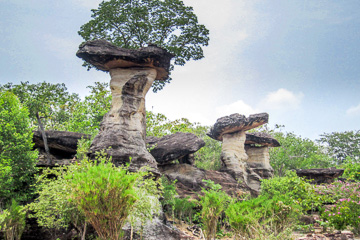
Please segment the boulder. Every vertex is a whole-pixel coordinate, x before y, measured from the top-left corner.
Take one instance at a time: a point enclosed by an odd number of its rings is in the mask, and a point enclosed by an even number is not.
[[[280,143],[268,133],[258,132],[255,132],[251,133],[246,133],[246,137],[245,144],[248,145],[258,145],[272,147],[279,147],[280,145]]]
[[[166,164],[172,161],[179,159],[182,161],[188,161],[191,163],[189,154],[191,154],[197,151],[202,147],[205,146],[205,142],[194,134],[188,133],[177,132],[177,133],[165,136],[161,138],[151,137],[147,137],[146,141],[150,150],[151,155],[155,158],[158,164]]]
[[[194,166],[187,164],[178,164],[174,165],[170,165],[158,166],[161,173],[167,177],[172,181],[177,180],[176,184],[179,197],[184,198],[188,196],[194,199],[198,199],[198,195],[201,194],[201,189],[207,185],[201,180],[212,180],[215,184],[219,184],[222,186],[222,190],[231,196],[239,196],[244,193],[253,193],[250,188],[246,185],[242,183],[235,180],[229,173],[220,171],[208,170],[199,169]]]
[[[65,157],[69,157],[76,154],[78,141],[82,138],[86,139],[90,139],[90,135],[75,132],[61,131],[45,131],[50,152],[53,154],[58,155]],[[33,138],[34,148],[44,148],[44,144],[42,136],[40,131],[34,131]]]
[[[336,178],[340,177],[344,173],[344,169],[337,169],[334,167],[330,168],[320,169],[296,169],[296,172],[299,177],[304,177],[307,179],[312,180],[310,181],[314,184],[328,183],[329,184],[333,182]]]
[[[108,156],[112,156],[112,160],[117,166],[131,162],[129,168],[132,171],[137,171],[143,167],[149,167],[152,172],[158,176],[159,172],[157,168],[157,163],[153,156],[147,151],[145,141],[146,130],[145,109],[145,96],[152,84],[154,80],[163,80],[167,78],[170,64],[170,59],[174,56],[165,50],[154,46],[133,50],[119,48],[104,40],[96,40],[81,44],[76,55],[91,64],[100,70],[109,71],[111,77],[110,86],[112,94],[112,105],[110,111],[105,115],[103,120],[100,125],[100,131],[91,144],[89,156],[94,159],[97,151],[105,150]]]

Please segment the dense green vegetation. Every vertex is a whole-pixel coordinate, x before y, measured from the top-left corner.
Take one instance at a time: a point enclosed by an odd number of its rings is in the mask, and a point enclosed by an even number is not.
[[[230,235],[238,239],[288,239],[294,229],[304,228],[298,221],[300,216],[309,212],[320,211],[321,219],[317,222],[328,229],[351,229],[356,233],[360,231],[359,225],[360,177],[360,167],[358,147],[359,131],[325,134],[318,140],[314,141],[298,136],[294,133],[284,132],[284,128],[278,126],[270,131],[267,126],[257,130],[268,132],[281,143],[281,147],[270,149],[270,162],[275,171],[275,178],[263,180],[260,196],[253,198],[247,195],[243,195],[233,198],[222,191],[220,186],[208,180],[198,199],[178,198],[175,184],[164,177],[157,181],[150,179],[146,171],[139,173],[129,173],[125,167],[115,167],[100,154],[96,164],[88,160],[85,154],[89,146],[87,141],[80,141],[77,156],[79,162],[68,166],[42,170],[40,175],[35,167],[37,152],[32,150],[32,130],[40,127],[37,114],[45,130],[66,130],[96,135],[103,116],[110,108],[111,96],[107,84],[97,83],[90,87],[89,95],[82,99],[76,94],[69,93],[64,84],[51,84],[43,82],[36,84],[23,83],[16,85],[10,83],[0,87],[0,208],[0,230],[7,239],[19,239],[24,229],[26,215],[36,218],[39,225],[48,231],[54,240],[68,225],[76,229],[80,238],[85,239],[89,224],[96,230],[96,236],[102,239],[121,239],[122,234],[121,227],[128,221],[131,225],[132,232],[142,235],[145,222],[151,220],[161,209],[176,222],[182,222],[199,225],[207,239],[219,238]],[[147,135],[159,137],[178,132],[190,132],[195,134],[206,142],[206,146],[195,153],[195,166],[212,171],[221,168],[220,155],[222,143],[205,136],[210,127],[191,122],[187,119],[170,120],[163,114],[147,112]],[[344,177],[354,181],[353,183],[336,182],[326,186],[316,186],[296,176],[295,172],[289,170],[300,168],[320,168],[329,166],[345,167]],[[333,204],[325,208],[323,204]]]

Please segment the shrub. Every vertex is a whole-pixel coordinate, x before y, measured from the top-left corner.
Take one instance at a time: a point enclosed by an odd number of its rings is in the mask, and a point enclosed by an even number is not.
[[[287,234],[301,212],[301,208],[296,204],[294,204],[292,199],[284,196],[274,196],[271,200],[264,196],[260,196],[260,197],[240,202],[234,202],[230,203],[225,213],[228,219],[230,227],[234,231],[236,239],[282,239],[287,236]]]
[[[176,183],[176,180],[172,181],[172,182],[164,176],[162,176],[161,179],[161,184],[163,189],[161,203],[164,210],[164,211],[170,213],[174,218],[175,202],[175,196],[177,195],[175,183]]]
[[[70,193],[69,181],[64,178],[66,174],[71,174],[78,170],[82,167],[78,165],[70,165],[70,166],[51,169],[44,169],[42,174],[37,177],[36,186],[36,192],[39,196],[33,202],[27,205],[30,210],[34,212],[31,216],[36,218],[39,226],[49,229],[52,236],[55,240],[56,230],[66,228],[71,223],[79,231],[81,236],[84,236],[86,228],[84,215],[80,212],[74,204],[68,200]]]
[[[356,181],[360,181],[360,163],[353,160],[347,157],[342,167],[345,169],[344,172],[343,177],[345,177],[350,180]]]
[[[193,219],[194,209],[196,208],[197,204],[196,205],[196,200],[192,200],[188,197],[184,198],[175,198],[174,201],[174,209],[175,217],[179,219],[179,220],[183,220],[191,224]]]
[[[202,220],[204,228],[204,232],[206,239],[214,239],[216,235],[217,228],[217,224],[220,217],[225,210],[231,199],[225,192],[221,191],[221,185],[215,184],[210,180],[202,180],[207,183],[207,189],[203,188],[202,190],[203,196],[199,196],[200,199],[199,204],[202,208],[201,213]]]
[[[9,92],[0,92],[0,203],[9,203],[11,198],[16,198],[20,200],[27,200],[30,192],[30,185],[32,181],[32,175],[36,170],[35,166],[37,158],[37,152],[32,151],[33,144],[32,139],[33,134],[30,125],[29,114],[26,108],[22,107],[17,97],[13,94]]]
[[[111,162],[101,159],[99,163],[87,163],[84,168],[70,174],[64,179],[68,179],[71,188],[70,199],[85,216],[87,221],[92,225],[101,239],[111,239],[116,240],[122,238],[122,228],[139,198],[136,187],[141,187],[141,183],[147,172],[141,172],[131,173],[124,167],[115,167]]]
[[[302,206],[303,210],[306,211],[314,209],[320,207],[324,201],[323,195],[316,194],[315,187],[305,180],[297,176],[295,171],[287,171],[284,177],[276,177],[269,179],[263,179],[261,185],[261,195],[265,196],[270,199],[274,197],[279,196],[287,195],[297,203]]]
[[[15,200],[12,200],[12,202],[9,208],[4,210],[0,213],[0,231],[4,231],[4,235],[7,240],[20,240],[21,237],[26,225],[25,218],[26,220],[26,212],[24,207],[19,205]]]
[[[333,227],[338,230],[344,230],[348,226],[352,226],[354,233],[359,233],[360,227],[360,201],[356,201],[349,198],[343,198],[345,199],[340,199],[329,209],[323,209],[321,215],[324,220],[329,222],[329,225]]]

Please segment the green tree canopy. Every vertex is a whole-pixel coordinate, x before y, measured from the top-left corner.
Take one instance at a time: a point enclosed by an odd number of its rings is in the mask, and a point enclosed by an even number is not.
[[[33,134],[30,126],[29,113],[27,109],[21,105],[19,100],[13,93],[5,91],[0,91],[0,203],[9,202],[10,198],[14,198],[23,197],[19,200],[23,200],[30,186],[30,182],[32,175],[35,171],[35,166],[37,158],[37,152],[32,151],[33,144],[32,139]]]
[[[133,49],[145,46],[150,43],[166,49],[175,55],[175,65],[183,65],[191,59],[196,60],[200,59],[204,57],[202,47],[208,45],[209,38],[208,36],[209,32],[204,25],[198,24],[197,16],[193,12],[193,8],[187,6],[180,0],[110,0],[101,2],[98,8],[92,10],[92,20],[80,27],[79,35],[86,40],[105,39],[120,47]],[[164,81],[156,81],[153,85],[153,91],[161,90],[165,84],[172,79],[168,79]]]
[[[69,117],[69,113],[74,110],[73,107],[76,102],[80,101],[78,94],[70,94],[67,90],[65,84],[55,84],[44,82],[33,84],[28,83],[30,82],[22,82],[19,84],[8,83],[4,85],[0,85],[0,90],[7,90],[12,92],[19,98],[20,102],[28,108],[32,125],[34,126],[38,124],[37,114],[42,119],[42,123],[47,130],[55,130]]]
[[[283,176],[286,170],[298,169],[321,168],[325,168],[331,166],[331,160],[329,156],[325,153],[323,148],[315,142],[309,139],[298,136],[291,132],[284,133],[282,132],[272,132],[273,137],[280,141],[281,147],[271,148],[270,153],[270,163],[274,169],[275,175],[279,176]]]
[[[328,153],[334,160],[335,162],[339,164],[343,163],[346,158],[350,158],[357,162],[360,162],[360,130],[355,131],[335,132],[329,133],[325,133],[321,135],[319,142],[326,145]]]

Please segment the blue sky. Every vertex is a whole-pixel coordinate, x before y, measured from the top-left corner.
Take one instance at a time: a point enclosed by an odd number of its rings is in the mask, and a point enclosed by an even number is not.
[[[285,131],[291,131],[303,137],[315,139],[325,132],[356,130],[360,129],[360,17],[358,13],[360,2],[356,0],[339,1],[321,0],[312,1],[304,0],[221,0],[184,0],[184,4],[192,6],[199,19],[210,31],[210,45],[204,49],[205,59],[191,62],[182,67],[177,66],[172,75],[174,80],[159,93],[148,93],[146,106],[150,110],[163,113],[171,119],[183,117],[209,125],[214,124],[217,118],[236,112],[246,115],[259,112],[268,112],[270,116],[270,126],[277,124],[285,124]],[[27,81],[34,83],[45,81],[55,83],[65,83],[69,91],[85,96],[88,91],[86,86],[91,85],[96,81],[104,82],[109,81],[109,75],[94,70],[88,71],[82,66],[82,61],[75,56],[78,46],[83,41],[77,34],[80,26],[90,20],[90,9],[97,8],[100,0],[14,0],[10,1],[0,0],[0,83]]]

